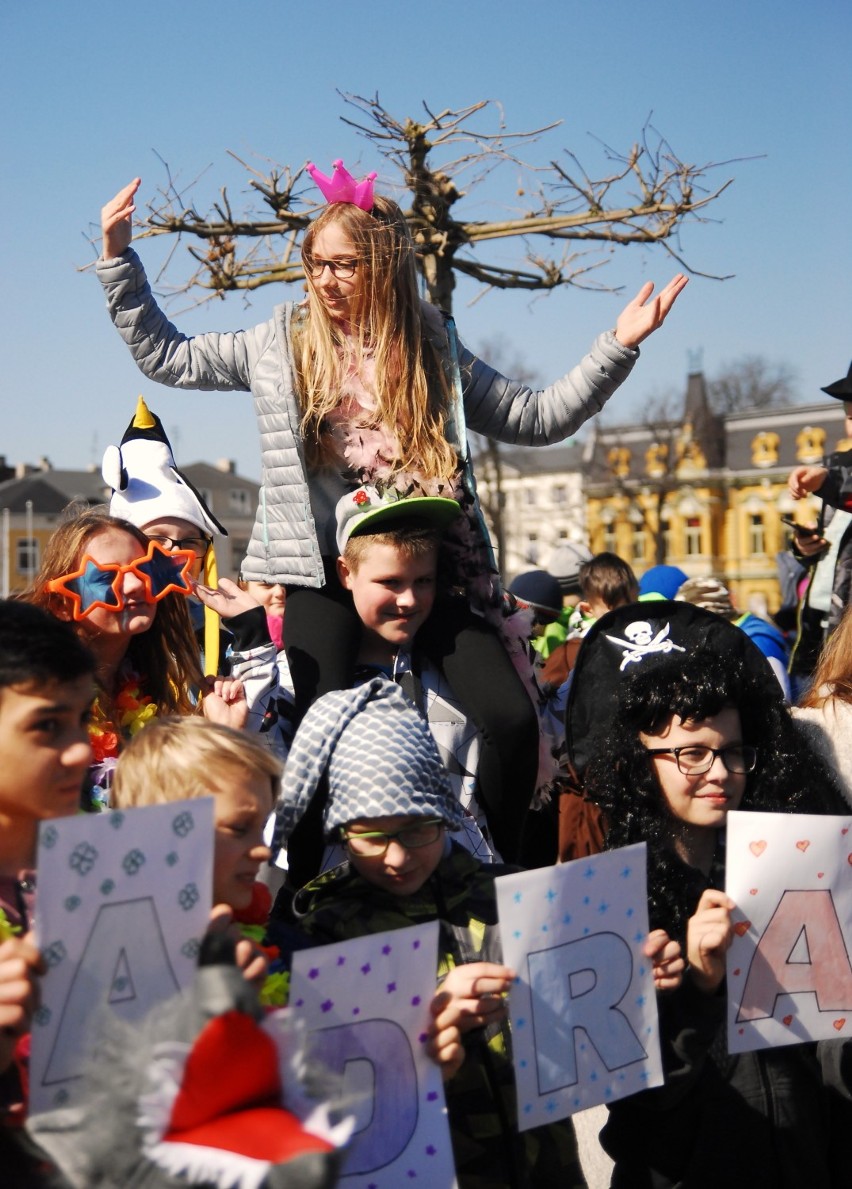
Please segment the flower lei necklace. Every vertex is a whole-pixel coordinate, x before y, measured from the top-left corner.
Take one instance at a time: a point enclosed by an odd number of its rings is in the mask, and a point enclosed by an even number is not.
[[[158,708],[149,695],[142,694],[140,677],[131,672],[127,676],[112,702],[111,717],[103,694],[99,694],[94,703],[88,730],[93,752],[93,760],[90,771],[88,810],[99,811],[108,807],[112,776],[122,746],[156,716]]]

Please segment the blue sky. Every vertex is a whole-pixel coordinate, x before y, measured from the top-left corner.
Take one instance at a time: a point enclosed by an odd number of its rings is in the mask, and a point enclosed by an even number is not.
[[[682,390],[691,352],[701,350],[707,375],[749,352],[796,369],[802,400],[822,399],[819,387],[845,374],[852,354],[852,108],[848,94],[852,9],[847,0],[727,0],[639,5],[622,0],[543,0],[535,6],[435,1],[424,7],[374,0],[369,5],[335,2],[153,0],[134,8],[95,0],[32,0],[0,7],[2,287],[0,301],[3,367],[0,451],[12,463],[48,456],[56,467],[86,467],[122,435],[140,391],[163,419],[181,463],[231,456],[244,474],[258,477],[257,445],[249,396],[178,394],[151,384],[136,369],[108,321],[96,279],[78,269],[92,257],[84,235],[107,199],[137,173],[143,177],[142,195],[151,196],[166,178],[158,154],[184,182],[203,174],[194,194],[203,207],[226,181],[237,204],[245,179],[226,151],[295,165],[311,157],[326,167],[338,155],[382,171],[382,164],[340,117],[347,112],[336,90],[378,96],[396,117],[495,98],[511,130],[564,121],[529,157],[547,160],[568,146],[594,171],[601,158],[594,137],[623,150],[637,137],[648,114],[681,158],[698,163],[752,157],[718,174],[737,178],[704,225],[686,228],[680,246],[691,265],[705,272],[736,275],[730,282],[693,279],[663,330],[653,338],[609,416],[627,419],[654,395]],[[470,307],[471,289],[458,292],[455,312],[463,340],[474,347],[498,335],[548,381],[574,364],[646,277],[663,282],[675,271],[664,253],[624,250],[616,254],[605,276],[624,296],[566,289],[532,302],[528,294],[493,293]],[[285,292],[266,287],[246,307],[241,295],[174,318],[186,332],[236,328],[262,321]],[[457,210],[472,218],[499,217],[518,182],[508,170]],[[143,240],[139,250],[152,272],[162,249]],[[172,276],[188,273],[179,247]],[[517,260],[516,246],[493,249]]]

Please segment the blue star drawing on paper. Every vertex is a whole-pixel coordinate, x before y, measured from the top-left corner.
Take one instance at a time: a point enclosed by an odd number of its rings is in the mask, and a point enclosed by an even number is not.
[[[100,891],[102,895],[110,895],[115,888],[115,882],[111,879],[105,879],[100,886]]]
[[[580,1097],[575,1097],[573,1101],[573,1106],[576,1108],[580,1107],[581,1103],[581,1101]]]
[[[62,941],[55,941],[42,951],[42,955],[48,968],[53,968],[60,964],[68,954]]]
[[[597,910],[599,914],[605,914],[609,909],[609,904],[605,902],[601,902]]]
[[[644,1082],[649,1080],[650,1074],[647,1070],[642,1070],[639,1075],[639,1079]]]
[[[604,1097],[609,1100],[613,1095],[613,1091],[611,1087],[607,1087],[605,1091]]]
[[[628,878],[632,873],[632,868],[628,866],[623,868],[619,875],[623,878]]]
[[[552,1114],[557,1108],[556,1103],[551,1099],[547,1101],[546,1108],[547,1112]]]
[[[137,847],[126,854],[122,862],[122,866],[127,875],[135,875],[146,862],[145,856]]]
[[[551,903],[557,896],[556,890],[549,888],[546,893],[546,899]]]
[[[545,923],[541,925],[540,931],[544,933],[544,932],[548,932],[548,925],[549,924]]]
[[[628,907],[625,914],[628,919],[633,916],[635,911],[633,907]]]
[[[516,1027],[520,1029],[526,1026],[527,1020],[523,1017],[518,1017],[516,1023]]]
[[[514,894],[513,899],[516,904],[520,904],[523,897],[523,893],[519,891]]]
[[[68,912],[72,912],[80,906],[81,902],[80,897],[74,895],[67,897],[64,901],[64,906]]]
[[[109,818],[110,824],[113,829],[120,830],[124,822],[125,816],[122,812],[118,810],[110,811]]]
[[[521,1058],[518,1063],[520,1068],[527,1068],[528,1063],[526,1058]]]
[[[199,938],[190,938],[181,948],[181,953],[186,957],[190,959],[196,959],[201,949]]]
[[[641,963],[638,968],[638,972],[640,976],[644,976],[647,968]]]
[[[589,1075],[589,1081],[596,1082],[598,1079],[598,1072],[593,1069]]]
[[[40,835],[40,842],[43,847],[50,849],[55,845],[58,839],[58,832],[54,826],[50,825],[43,829]]]
[[[195,883],[189,883],[182,888],[178,894],[178,902],[181,908],[185,911],[190,911],[197,903],[200,895],[197,887]]]
[[[586,926],[585,926],[582,931],[583,935],[585,936],[589,934],[591,932],[590,927]]]
[[[98,857],[98,851],[87,842],[82,842],[77,845],[72,852],[69,858],[69,866],[83,876],[87,875],[94,865]]]
[[[515,939],[520,939],[522,935],[522,931],[520,930],[516,930],[512,933]]]
[[[176,865],[178,863],[179,859],[178,853],[173,851],[166,855],[166,861],[167,865],[172,866]]]
[[[566,912],[562,918],[562,923],[566,925],[571,924],[572,917],[570,913]]]
[[[594,878],[596,871],[594,866],[589,866],[584,870],[583,874],[583,878],[588,880]]]
[[[583,905],[586,906],[590,905],[592,899],[588,896],[584,896],[582,900]]]
[[[529,1114],[532,1110],[532,1104],[528,1103],[525,1103],[523,1109],[525,1114]]]
[[[63,1105],[68,1101],[68,1089],[62,1088],[55,1094],[53,1101],[58,1107]]]
[[[46,1026],[50,1021],[52,1014],[49,1008],[42,1006],[41,1005],[33,1015],[33,1021],[40,1026]]]
[[[639,943],[644,940],[644,934],[640,931],[635,934],[633,938],[634,942]]]
[[[184,838],[191,832],[194,827],[194,818],[191,812],[184,810],[175,817],[172,822],[172,830],[179,838]]]

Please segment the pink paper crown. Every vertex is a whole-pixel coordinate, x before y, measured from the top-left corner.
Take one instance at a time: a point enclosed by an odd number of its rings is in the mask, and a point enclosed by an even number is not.
[[[368,174],[359,182],[346,170],[341,159],[333,161],[333,174],[330,178],[321,173],[311,161],[307,165],[307,171],[329,204],[340,203],[351,203],[368,212],[372,209],[374,199],[373,192],[373,183],[377,176],[375,171]]]

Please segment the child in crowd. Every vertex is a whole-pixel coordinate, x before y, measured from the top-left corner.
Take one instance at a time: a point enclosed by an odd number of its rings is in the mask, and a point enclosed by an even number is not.
[[[39,822],[76,813],[91,754],[87,726],[95,693],[95,659],[69,625],[24,602],[1,601],[0,606],[0,1180],[5,1185],[40,1185],[37,1170],[39,1159],[16,1128],[25,1116],[25,1038],[37,997],[36,977],[43,969],[29,933],[35,909],[35,864]]]
[[[518,1133],[509,1031],[504,999],[514,975],[502,962],[493,879],[510,868],[482,864],[447,836],[461,825],[462,815],[426,724],[397,685],[380,676],[352,690],[334,692],[316,701],[298,730],[282,784],[273,849],[292,835],[293,829],[311,805],[319,805],[326,838],[342,842],[348,860],[298,891],[291,908],[297,925],[317,943],[328,943],[432,920],[440,921],[438,994],[432,1002],[433,1035],[454,1027],[462,1033],[464,1060],[446,1083],[446,1095],[458,1181],[461,1189],[584,1185],[570,1119]],[[662,978],[676,978],[679,967],[676,950],[661,933],[648,941]],[[275,941],[277,922],[274,915],[269,934]]]
[[[609,611],[639,600],[639,586],[632,568],[613,552],[601,552],[582,564],[579,571],[580,600],[570,621],[568,633],[565,642],[552,651],[541,673],[541,679],[558,688],[564,683],[573,667],[582,641],[592,624]]]
[[[798,734],[777,687],[748,645],[727,624],[711,638],[678,634],[672,624],[673,649],[641,658],[635,650],[629,671],[615,688],[615,712],[607,728],[596,733],[585,775],[587,789],[605,812],[607,848],[647,842],[650,922],[681,941],[688,964],[682,987],[662,1003],[660,1020],[666,1085],[614,1103],[600,1139],[616,1163],[612,1183],[616,1189],[691,1189],[802,1186],[823,1189],[848,1185],[849,1085],[843,1040],[800,1044],[736,1054],[726,1052],[725,954],[731,943],[733,903],[725,893],[725,827],[730,810],[839,814],[848,809],[826,770]]]
[[[226,904],[238,915],[251,909],[255,899],[264,900],[264,888],[256,882],[262,865],[268,861],[271,854],[263,839],[263,830],[277,800],[281,778],[281,763],[253,734],[197,718],[164,718],[153,723],[130,743],[122,755],[115,773],[114,802],[119,809],[210,795],[214,796],[215,838],[213,880],[213,904]]]

